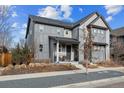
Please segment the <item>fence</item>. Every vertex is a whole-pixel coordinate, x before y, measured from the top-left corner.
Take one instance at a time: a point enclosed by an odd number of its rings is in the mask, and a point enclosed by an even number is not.
[[[8,66],[6,65],[11,64],[12,58],[12,54],[10,53],[1,53],[0,56],[0,66]]]

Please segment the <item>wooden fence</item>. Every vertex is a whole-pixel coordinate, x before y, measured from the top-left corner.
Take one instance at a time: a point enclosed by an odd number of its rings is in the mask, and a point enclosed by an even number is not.
[[[0,66],[6,66],[10,64],[11,64],[12,58],[12,54],[10,53],[1,53],[0,56]]]

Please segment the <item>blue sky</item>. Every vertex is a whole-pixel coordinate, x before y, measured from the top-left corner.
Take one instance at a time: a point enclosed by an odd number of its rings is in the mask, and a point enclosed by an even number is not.
[[[28,16],[29,15],[36,15],[40,16],[45,17],[56,19],[69,22],[73,22],[77,21],[82,18],[93,12],[97,11],[98,12],[104,17],[112,29],[118,28],[124,26],[124,19],[123,21],[124,15],[124,6],[119,5],[119,6],[112,5],[108,6],[100,5],[75,5],[69,6],[70,5],[63,6],[59,5],[53,6],[47,5],[43,6],[45,5],[16,5],[18,6],[13,6],[12,19],[13,20],[12,23],[13,23],[12,26],[18,28],[14,33],[15,39],[14,41],[18,42],[20,38],[24,38],[26,33],[25,30],[27,24]]]

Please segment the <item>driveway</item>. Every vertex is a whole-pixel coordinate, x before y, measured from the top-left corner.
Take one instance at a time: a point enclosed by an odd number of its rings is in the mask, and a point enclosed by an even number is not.
[[[3,88],[43,88],[54,87],[64,85],[75,83],[77,83],[91,81],[103,79],[115,77],[124,76],[124,73],[122,72],[110,70],[105,70],[103,71],[91,72],[87,75],[84,73],[80,73],[70,74],[62,75],[52,76],[46,77],[32,78],[26,79],[14,80],[4,81],[0,81],[0,87]]]

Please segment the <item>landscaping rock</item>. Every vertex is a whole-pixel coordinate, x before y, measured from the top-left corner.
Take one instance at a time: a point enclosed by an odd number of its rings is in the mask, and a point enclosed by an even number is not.
[[[24,64],[23,64],[19,66],[21,67],[19,68],[25,69],[28,67]]]
[[[20,65],[15,65],[15,69],[20,69],[21,68]]]

